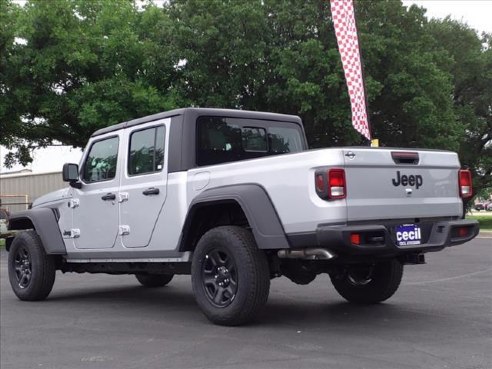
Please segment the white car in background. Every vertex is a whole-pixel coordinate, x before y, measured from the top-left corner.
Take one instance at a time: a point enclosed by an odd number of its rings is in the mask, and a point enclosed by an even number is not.
[[[8,223],[8,212],[4,209],[0,209],[0,235],[3,235],[7,233],[8,231],[7,225]]]

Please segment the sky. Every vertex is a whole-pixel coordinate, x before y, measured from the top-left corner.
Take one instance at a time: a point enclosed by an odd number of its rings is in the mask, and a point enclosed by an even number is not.
[[[64,163],[76,163],[78,164],[82,154],[82,150],[74,148],[70,146],[56,146],[43,149],[38,149],[33,151],[33,163],[25,167],[18,165],[8,169],[3,166],[4,155],[9,152],[5,147],[0,146],[0,155],[2,162],[2,166],[0,170],[0,173],[4,173],[26,169],[30,169],[34,173],[61,171]]]
[[[492,34],[492,0],[422,0],[418,1],[404,0],[403,3],[406,7],[414,4],[426,8],[428,18],[443,18],[449,15],[454,19],[461,21],[480,32],[484,31]],[[18,164],[9,170],[3,166],[3,158],[8,151],[5,147],[0,147],[0,158],[2,165],[0,168],[0,173],[4,173],[24,169],[30,169],[36,173],[56,171],[61,171],[63,164],[69,162],[78,163],[82,155],[82,151],[68,146],[63,147],[58,146],[45,149],[35,150],[33,154],[34,159],[33,163],[24,168]]]
[[[410,6],[413,4],[426,8],[428,18],[445,18],[448,14],[453,19],[466,23],[471,27],[480,32],[484,31],[492,34],[492,0],[424,0],[416,1],[404,0],[403,3],[406,6]]]

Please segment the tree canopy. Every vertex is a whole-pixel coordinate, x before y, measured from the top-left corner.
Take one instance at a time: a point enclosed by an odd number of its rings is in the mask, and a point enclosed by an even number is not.
[[[307,0],[302,2],[291,0],[172,0],[157,7],[149,1],[109,0],[60,0],[56,1],[30,0],[22,7],[9,0],[0,0],[0,145],[18,149],[4,158],[6,164],[29,162],[31,148],[50,145],[56,142],[81,147],[94,130],[122,121],[174,108],[190,106],[236,108],[298,114],[303,119],[311,148],[359,144],[362,137],[352,128],[349,101],[335,39],[328,0]],[[356,10],[369,106],[369,117],[374,135],[386,146],[437,148],[458,151],[462,160],[475,174],[477,189],[492,187],[492,52],[490,35],[480,35],[462,23],[448,19],[428,21],[424,9],[414,6],[405,8],[400,1],[356,1]]]

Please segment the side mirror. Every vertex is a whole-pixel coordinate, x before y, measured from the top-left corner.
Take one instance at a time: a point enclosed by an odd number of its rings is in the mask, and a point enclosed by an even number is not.
[[[79,169],[77,164],[69,163],[67,163],[63,165],[62,175],[63,177],[63,181],[68,182],[69,182],[70,186],[77,188],[81,188],[81,184],[79,181]]]

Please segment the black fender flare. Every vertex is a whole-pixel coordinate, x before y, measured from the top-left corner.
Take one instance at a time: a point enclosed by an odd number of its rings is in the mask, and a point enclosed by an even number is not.
[[[265,189],[261,186],[257,184],[240,184],[213,188],[205,190],[196,197],[191,202],[180,239],[179,249],[182,250],[186,249],[187,236],[191,230],[192,221],[197,210],[202,207],[212,205],[228,202],[235,202],[241,207],[247,219],[258,247],[261,249],[284,249],[290,247],[281,222],[279,217],[273,204]]]
[[[40,238],[46,253],[49,254],[66,255],[66,249],[58,224],[57,218],[54,210],[50,208],[34,208],[29,210],[15,213],[9,217],[9,230],[24,230],[34,228]]]

